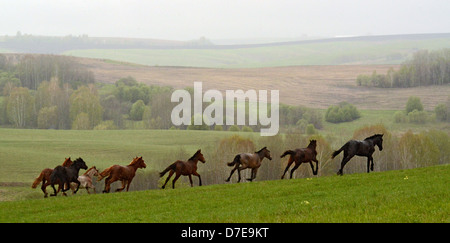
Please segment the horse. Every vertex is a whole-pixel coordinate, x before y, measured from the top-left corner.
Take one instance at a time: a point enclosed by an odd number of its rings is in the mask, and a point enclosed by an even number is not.
[[[142,157],[136,157],[132,160],[128,166],[114,165],[106,169],[99,174],[97,181],[99,181],[106,177],[105,182],[105,187],[103,193],[110,193],[110,185],[114,182],[120,180],[122,183],[122,187],[115,190],[119,192],[125,189],[125,185],[127,192],[138,168],[146,168],[146,165]]]
[[[293,168],[290,172],[290,179],[292,179],[293,173],[302,163],[307,163],[308,161],[310,165],[313,173],[313,175],[317,175],[318,171],[318,160],[316,159],[317,153],[316,148],[317,144],[317,140],[310,140],[310,141],[309,145],[305,148],[301,148],[293,150],[287,150],[279,157],[282,158],[289,154],[290,155],[288,163],[281,178],[282,179],[284,178],[285,174],[288,170],[292,163],[295,162],[295,166]],[[313,160],[316,164],[316,170],[314,170],[314,166],[313,166],[312,162]]]
[[[374,164],[372,155],[375,150],[375,146],[376,144],[381,152],[383,148],[382,144],[383,140],[383,134],[376,134],[366,138],[362,141],[356,140],[350,140],[338,150],[333,153],[331,159],[335,158],[341,151],[344,151],[344,155],[341,163],[341,167],[337,174],[343,176],[343,169],[347,162],[356,155],[361,156],[367,157],[367,173],[369,173],[369,166],[372,171]]]
[[[43,169],[40,174],[35,180],[32,185],[32,188],[36,188],[38,184],[42,181],[42,183],[41,190],[43,191],[45,199],[48,195],[48,194],[46,191],[46,187],[50,185],[50,175],[52,174],[53,170],[54,169],[48,168],[44,169]],[[61,166],[68,167],[74,162],[72,162],[70,156],[69,158],[65,158],[65,160]],[[62,188],[58,188],[58,193],[61,189]]]
[[[247,178],[248,181],[252,181],[256,178],[256,174],[258,169],[261,165],[264,158],[269,158],[267,159],[272,160],[272,158],[270,154],[270,151],[266,148],[268,147],[263,147],[262,149],[252,154],[253,153],[241,153],[235,156],[234,160],[231,162],[227,163],[228,166],[235,166],[231,171],[230,176],[224,181],[229,182],[233,173],[237,170],[238,170],[238,183],[240,182],[241,178],[240,171],[245,169],[250,168],[252,169],[251,178]]]
[[[189,161],[184,161],[178,160],[173,163],[167,167],[164,171],[160,172],[160,177],[163,177],[169,171],[169,175],[165,181],[164,186],[163,184],[162,189],[164,189],[169,180],[174,173],[176,173],[175,177],[172,182],[172,188],[175,189],[175,183],[181,175],[186,176],[188,176],[190,181],[191,187],[193,187],[193,183],[191,175],[196,175],[199,179],[199,186],[202,186],[201,176],[197,172],[197,164],[199,160],[203,163],[205,163],[206,162],[204,157],[202,153],[200,148],[192,157],[187,160]]]
[[[90,195],[89,188],[92,188],[95,194],[96,193],[95,188],[95,187],[92,182],[93,175],[94,176],[98,176],[99,174],[99,172],[95,166],[94,166],[90,168],[84,173],[84,174],[78,177],[78,181],[82,184],[80,184],[80,188],[85,188],[87,191]],[[73,192],[75,191],[75,183],[72,182],[70,185]]]
[[[73,194],[74,194],[78,191],[80,184],[78,180],[79,169],[89,169],[85,163],[82,158],[78,158],[72,162],[74,163],[68,167],[58,166],[54,169],[50,177],[51,185],[55,193],[50,196],[56,196],[58,192],[56,190],[54,185],[59,183],[59,188],[62,189],[63,195],[67,196],[65,192],[70,189],[70,183],[73,182],[77,183],[77,188]]]

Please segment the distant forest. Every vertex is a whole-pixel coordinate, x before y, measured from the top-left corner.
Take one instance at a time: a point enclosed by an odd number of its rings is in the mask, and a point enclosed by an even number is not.
[[[421,86],[450,84],[450,49],[444,49],[442,50],[432,51],[422,50],[415,53],[412,58],[401,65],[400,69],[396,71],[392,68],[385,74],[378,74],[374,71],[372,75],[359,75],[356,81],[358,86],[370,86],[384,88],[403,88]]]
[[[33,54],[0,54],[0,126],[20,128],[59,129],[168,129],[203,129],[228,130],[232,126],[185,126],[173,127],[170,116],[173,108],[176,104],[169,101],[174,89],[168,86],[147,85],[139,82],[132,77],[124,77],[111,84],[98,83],[91,71],[79,63],[77,58],[65,56]],[[280,104],[280,124],[286,127],[291,126],[306,132],[307,125],[313,128],[322,128],[322,114],[316,110],[300,106],[292,106]],[[249,131],[259,131],[260,125],[249,127],[233,127],[233,129]],[[192,88],[186,88],[189,92],[193,93]]]

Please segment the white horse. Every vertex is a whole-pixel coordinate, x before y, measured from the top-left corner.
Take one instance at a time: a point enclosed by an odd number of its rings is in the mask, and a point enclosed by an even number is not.
[[[80,188],[85,188],[90,195],[89,188],[92,188],[96,194],[95,187],[92,182],[92,178],[93,176],[97,176],[99,175],[99,171],[97,170],[95,166],[89,168],[84,174],[78,177],[78,181],[80,182]],[[70,186],[73,192],[74,192],[76,184],[77,183],[71,183]]]

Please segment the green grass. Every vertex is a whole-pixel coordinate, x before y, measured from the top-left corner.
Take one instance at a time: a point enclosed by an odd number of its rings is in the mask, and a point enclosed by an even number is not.
[[[448,47],[450,39],[446,38],[436,38],[427,40],[405,40],[375,41],[340,41],[321,43],[305,43],[301,44],[231,49],[169,49],[165,50],[145,49],[100,49],[72,50],[64,52],[63,54],[72,56],[107,59],[153,66],[181,66],[227,68],[246,68],[303,65],[325,65],[348,64],[398,64],[407,59],[411,54],[419,49],[427,49],[432,50]]]
[[[72,196],[0,203],[0,222],[441,222],[450,223],[450,215],[450,164],[431,167],[407,170],[334,176],[305,179],[281,180],[225,185],[217,185],[189,188],[140,191],[136,192]]]
[[[11,129],[0,129],[0,182],[20,182],[31,183],[43,168],[53,168],[63,162],[65,158],[71,156],[72,160],[81,156],[88,166],[95,165],[99,168],[103,169],[114,164],[128,164],[136,156],[144,156],[147,166],[147,170],[153,170],[156,162],[170,154],[182,148],[188,153],[193,153],[202,146],[213,143],[234,133],[230,132],[175,130],[90,130],[86,131],[66,130]]]

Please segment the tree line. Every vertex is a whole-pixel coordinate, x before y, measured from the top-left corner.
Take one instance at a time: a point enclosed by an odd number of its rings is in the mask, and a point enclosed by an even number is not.
[[[171,111],[176,104],[169,101],[174,89],[168,86],[147,85],[139,82],[132,77],[125,77],[118,80],[113,84],[96,83],[92,72],[81,64],[73,57],[50,55],[0,55],[0,125],[19,128],[62,129],[125,129],[129,128],[142,129],[197,129],[210,130],[259,131],[260,126],[190,126],[184,126],[174,127],[171,121]],[[312,134],[315,130],[322,128],[323,116],[320,111],[301,106],[295,106],[280,104],[280,125]],[[185,89],[193,95],[192,87]],[[203,104],[204,108],[209,104]]]
[[[387,74],[377,74],[375,70],[371,75],[366,75],[364,74],[358,75],[356,82],[358,86],[370,86],[384,88],[402,88],[432,85],[442,85],[450,83],[450,49],[443,49],[434,51],[422,50],[416,52],[411,59],[402,64],[399,70],[395,71],[392,67],[388,70]]]

